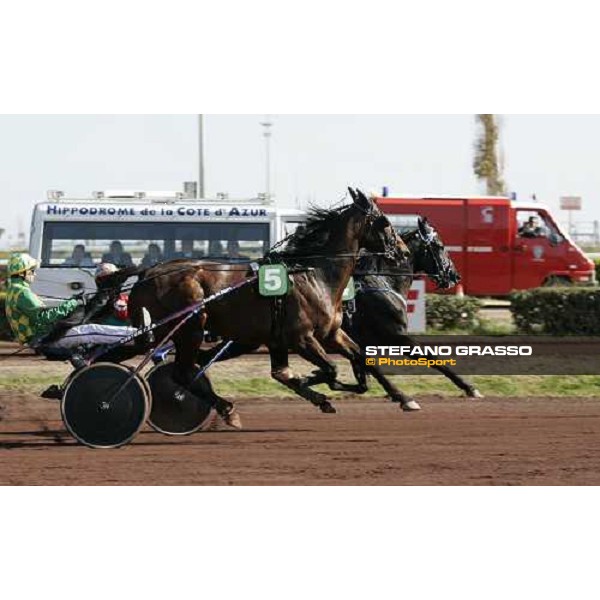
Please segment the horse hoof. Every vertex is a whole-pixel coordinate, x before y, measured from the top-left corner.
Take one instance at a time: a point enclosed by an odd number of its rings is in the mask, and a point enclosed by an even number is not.
[[[327,414],[336,414],[337,412],[335,408],[331,404],[327,403],[319,406],[320,409],[322,413]]]
[[[473,389],[468,392],[467,397],[475,399],[484,399],[484,395],[478,390],[477,389]]]
[[[243,426],[241,418],[239,414],[235,408],[234,408],[226,414],[223,418],[225,424],[233,429],[240,431],[243,429]]]
[[[416,401],[412,400],[402,403],[401,407],[404,412],[416,412],[421,411],[421,407],[420,406]]]

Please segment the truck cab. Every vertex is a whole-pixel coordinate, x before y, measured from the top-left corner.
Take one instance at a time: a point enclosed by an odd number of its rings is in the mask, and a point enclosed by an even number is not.
[[[548,207],[538,203],[524,203],[501,197],[474,197],[470,198],[448,197],[406,198],[376,198],[378,205],[393,223],[400,223],[410,215],[427,217],[439,232],[461,275],[465,293],[476,296],[507,296],[513,291],[560,284],[595,284],[594,264],[561,228]]]

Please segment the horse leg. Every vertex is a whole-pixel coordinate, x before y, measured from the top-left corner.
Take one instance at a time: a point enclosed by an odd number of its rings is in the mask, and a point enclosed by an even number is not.
[[[224,420],[226,424],[235,429],[241,430],[243,428],[241,419],[233,403],[225,399],[217,394],[213,387],[211,381],[206,373],[203,377],[203,392],[219,416]]]
[[[378,367],[367,367],[369,374],[371,374],[384,389],[387,394],[390,398],[392,402],[400,404],[402,410],[406,412],[416,412],[421,410],[420,405],[413,399],[406,395],[393,384],[381,371]]]
[[[363,366],[365,361],[360,348],[348,334],[341,329],[338,329],[333,336],[330,343],[331,349],[337,352],[350,361],[358,386],[350,386],[335,381],[336,388],[331,388],[340,391],[348,390],[358,394],[365,394],[368,390],[368,384],[366,372]]]
[[[373,375],[378,382],[384,389],[393,402],[400,404],[402,409],[406,412],[414,412],[422,410],[420,405],[414,400],[403,393],[397,388],[392,383],[380,370],[379,368],[365,365],[365,358],[362,354],[360,348],[344,331],[339,329],[334,336],[333,343],[338,352],[350,360],[353,368],[354,374],[360,387],[364,389],[363,393],[368,390],[366,373]]]
[[[472,398],[482,398],[484,397],[475,386],[464,380],[450,368],[443,366],[436,366],[432,368],[439,372],[451,381],[455,386],[464,391],[467,397]],[[397,345],[408,345],[412,347],[415,347],[419,345],[409,336],[403,335],[400,337]]]
[[[196,319],[193,320],[187,324],[175,335],[173,340],[175,347],[175,367],[173,373],[174,378],[181,386],[188,387],[193,381],[197,370],[196,357],[199,349],[203,341],[203,328],[198,329],[196,326]]]
[[[327,384],[331,390],[363,394],[368,390],[365,375],[360,378],[359,370],[355,368],[355,371],[359,385],[349,385],[338,381],[337,376],[338,371],[334,362],[330,360],[326,352],[319,342],[312,335],[305,338],[298,347],[298,355],[320,368],[304,380],[303,385],[310,387],[322,384]],[[354,369],[361,351],[346,335],[345,344],[340,344],[332,340],[332,347],[342,355],[350,360]]]
[[[193,319],[175,336],[174,340],[176,351],[176,365],[173,376],[176,382],[187,389],[195,379],[198,373],[198,367],[196,360],[203,340],[205,319]],[[236,429],[242,429],[242,423],[233,403],[228,401],[216,394],[209,379],[205,377],[207,396],[209,401],[226,424]]]
[[[331,390],[355,393],[364,393],[366,390],[366,380],[364,386],[360,386],[344,384],[337,379],[338,370],[336,365],[328,356],[325,350],[313,335],[309,335],[301,341],[297,349],[299,355],[306,360],[319,368],[309,377],[304,379],[303,384],[308,387],[312,387],[321,384],[327,384]]]
[[[295,377],[289,366],[289,354],[287,348],[275,346],[270,346],[271,370],[271,377],[280,383],[317,407],[325,414],[335,414],[336,410],[327,399],[325,395],[315,392],[307,387],[305,380]]]
[[[435,366],[434,369],[441,373],[453,383],[457,387],[465,393],[467,397],[472,398],[480,399],[484,398],[483,394],[472,384],[462,378],[449,367],[441,366]]]

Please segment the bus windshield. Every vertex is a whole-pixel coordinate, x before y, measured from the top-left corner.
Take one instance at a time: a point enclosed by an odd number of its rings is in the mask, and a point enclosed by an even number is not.
[[[210,259],[237,261],[251,261],[263,257],[269,249],[269,223],[247,223],[204,223],[200,224],[123,222],[119,223],[47,222],[44,227],[41,262],[43,267],[93,267],[102,262],[110,262],[121,268],[131,266],[152,266],[161,262],[179,258]]]

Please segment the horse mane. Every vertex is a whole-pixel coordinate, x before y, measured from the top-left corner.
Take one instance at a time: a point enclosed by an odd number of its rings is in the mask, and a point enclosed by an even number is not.
[[[413,239],[417,236],[419,232],[419,228],[416,228],[413,230],[406,231],[401,234],[398,234],[401,238],[404,243],[407,244],[413,241]]]
[[[353,207],[353,205],[347,205],[339,207],[326,209],[318,207],[311,207],[308,212],[308,218],[305,224],[299,227],[297,231],[290,237],[282,251],[277,253],[284,257],[315,256],[330,250],[329,244],[332,232],[339,228],[340,218],[346,211]]]

